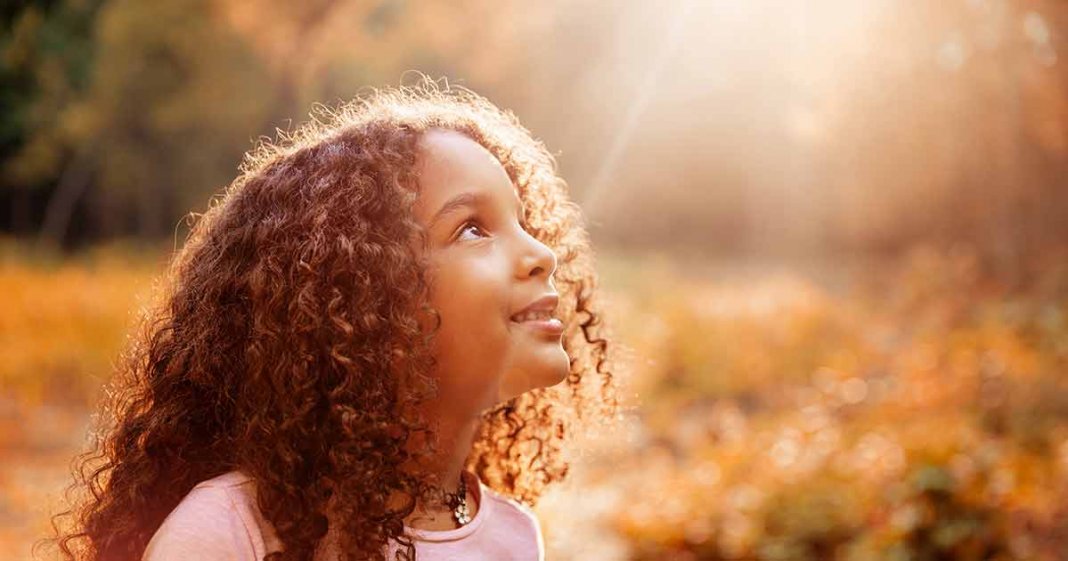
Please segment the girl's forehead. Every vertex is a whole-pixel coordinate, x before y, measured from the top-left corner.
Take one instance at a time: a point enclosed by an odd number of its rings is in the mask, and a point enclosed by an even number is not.
[[[423,168],[431,167],[435,171],[447,171],[453,173],[465,172],[469,174],[503,172],[503,168],[497,158],[478,142],[461,132],[441,129],[432,129],[423,134],[419,142],[419,159]]]
[[[460,132],[440,130],[430,130],[420,140],[420,150],[418,166],[419,190],[417,201],[417,217],[428,218],[452,198],[464,193],[480,194],[509,201],[518,195],[507,173],[495,156],[479,143]]]

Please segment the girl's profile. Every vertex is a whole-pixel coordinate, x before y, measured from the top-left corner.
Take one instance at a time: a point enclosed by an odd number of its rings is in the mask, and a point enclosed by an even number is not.
[[[592,251],[581,213],[549,152],[516,118],[472,91],[425,80],[414,86],[380,89],[331,109],[319,106],[314,119],[280,140],[262,142],[246,156],[238,176],[194,223],[187,240],[175,255],[116,366],[93,449],[79,459],[74,489],[81,492],[71,509],[57,516],[57,544],[66,559],[165,561],[183,559],[497,559],[535,560],[544,557],[544,536],[532,507],[548,488],[568,476],[567,441],[581,423],[611,419],[616,407],[611,351],[598,302]]]

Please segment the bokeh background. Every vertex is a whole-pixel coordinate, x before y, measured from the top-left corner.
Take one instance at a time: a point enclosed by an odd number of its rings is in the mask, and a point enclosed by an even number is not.
[[[0,7],[0,558],[27,560],[69,480],[69,461],[83,448],[102,383],[154,280],[187,231],[189,213],[202,211],[235,175],[242,155],[258,138],[299,125],[316,103],[331,105],[370,87],[402,83],[415,70],[474,89],[514,113],[549,146],[588,217],[612,324],[627,354],[621,427],[586,435],[575,447],[573,478],[537,504],[551,559],[796,560],[1051,560],[1068,558],[1068,46],[1068,5],[1062,0],[615,0],[456,0],[452,2],[324,0],[25,0]]]

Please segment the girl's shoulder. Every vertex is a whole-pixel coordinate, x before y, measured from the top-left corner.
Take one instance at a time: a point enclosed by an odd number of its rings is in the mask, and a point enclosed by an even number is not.
[[[252,484],[253,480],[243,472],[238,470],[234,470],[200,482],[193,488],[221,488],[225,489],[232,488],[236,488]]]
[[[532,526],[540,532],[540,527],[537,516],[531,507],[517,500],[496,491],[491,487],[483,485],[482,489],[487,501],[492,501],[494,504],[494,517],[502,517],[508,519],[506,522],[522,526]]]
[[[169,514],[150,540],[142,557],[142,561],[167,561],[183,559],[228,560],[260,560],[267,552],[279,549],[276,536],[262,518],[256,505],[254,480],[240,471],[231,471],[196,484]]]
[[[545,551],[544,538],[539,520],[533,509],[528,505],[496,491],[486,485],[485,490],[486,504],[495,503],[492,508],[494,525],[513,537],[526,542],[526,546],[532,548],[527,551],[535,551],[539,560],[544,559]]]

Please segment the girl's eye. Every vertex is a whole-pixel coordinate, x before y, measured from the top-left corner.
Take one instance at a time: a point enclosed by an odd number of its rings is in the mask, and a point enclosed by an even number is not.
[[[473,229],[476,231],[484,233],[481,227],[477,224],[473,222],[468,222],[461,227],[458,234],[457,239],[461,239],[466,231]]]

